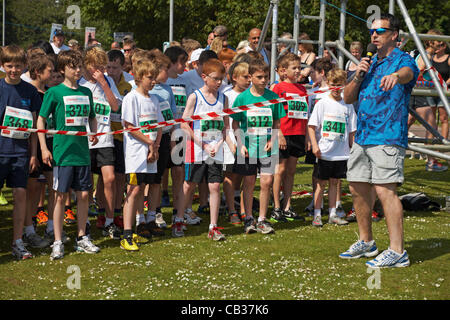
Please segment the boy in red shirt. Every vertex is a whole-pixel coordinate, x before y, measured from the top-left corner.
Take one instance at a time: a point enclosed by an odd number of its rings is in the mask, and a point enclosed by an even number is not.
[[[306,97],[302,97],[301,100],[285,102],[284,107],[287,115],[280,120],[280,128],[286,140],[286,148],[283,149],[280,141],[280,161],[274,179],[273,189],[274,203],[274,209],[271,216],[271,220],[282,222],[289,220],[304,221],[304,218],[292,211],[291,206],[291,197],[298,158],[305,155],[305,139],[308,117],[308,106]],[[273,87],[273,91],[281,97],[286,97],[293,94],[302,95],[306,95],[306,88],[301,84],[297,83],[301,72],[301,65],[300,58],[296,55],[292,53],[286,53],[279,61],[278,65],[281,81]],[[282,186],[283,188],[284,197],[282,205],[280,199],[280,191]]]

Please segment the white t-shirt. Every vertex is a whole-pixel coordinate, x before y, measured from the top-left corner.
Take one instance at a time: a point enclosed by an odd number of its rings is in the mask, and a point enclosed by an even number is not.
[[[236,98],[240,93],[233,90],[231,86],[230,86],[225,89],[223,93],[228,99],[228,108],[231,108]],[[235,160],[235,156],[231,151],[227,143],[225,141],[224,143],[224,164],[234,164]],[[231,117],[229,117],[229,128],[228,135],[235,145],[237,144],[235,136],[232,127],[232,123],[233,121]]]
[[[111,114],[112,110],[108,102],[105,94],[101,86],[98,82],[94,83],[87,81],[83,76],[79,81],[79,85],[88,88],[92,92],[94,103],[94,111],[96,112],[97,126],[97,133],[110,132],[111,130]],[[113,135],[103,135],[98,137],[98,143],[93,146],[91,142],[89,145],[90,149],[94,149],[110,147],[114,147]],[[106,79],[112,91],[118,102],[119,107],[122,102],[122,97],[118,91],[113,79],[111,77],[105,76],[105,80]],[[86,128],[89,130],[89,127]]]
[[[31,83],[32,79],[26,74],[28,73],[22,73],[20,77],[22,80],[28,83]]]
[[[308,124],[316,127],[316,138],[321,154],[321,159],[329,161],[337,161],[348,160],[350,151],[349,142],[349,133],[356,131],[356,125],[357,117],[352,104],[346,104],[343,100],[337,101],[328,96],[322,98],[316,104],[310,116]]]
[[[164,119],[159,108],[159,99],[155,96],[146,97],[134,90],[133,90],[124,97],[122,105],[122,123],[125,127],[125,121],[136,127],[152,123],[164,121]],[[151,163],[147,162],[148,151],[148,145],[133,137],[129,132],[124,132],[125,173],[153,173],[157,172],[157,160]],[[152,140],[156,138],[155,130],[151,132],[146,130],[143,133],[150,136]]]
[[[52,41],[51,44],[51,45],[53,49],[55,54],[59,54],[60,51],[66,51],[71,50],[70,47],[67,46],[63,44],[59,49]]]

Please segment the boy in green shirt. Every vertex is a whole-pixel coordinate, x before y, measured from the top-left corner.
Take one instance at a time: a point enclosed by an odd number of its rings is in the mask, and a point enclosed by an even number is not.
[[[244,206],[246,215],[244,219],[244,233],[260,232],[264,234],[273,233],[274,230],[266,218],[270,195],[270,190],[273,183],[274,170],[278,159],[277,155],[278,151],[277,140],[280,140],[280,148],[287,145],[280,130],[280,119],[286,115],[282,104],[271,105],[230,115],[233,120],[233,129],[235,133],[238,147],[237,152],[236,163],[233,172],[243,176],[243,190]],[[260,102],[272,99],[279,99],[278,95],[266,88],[269,80],[269,66],[262,61],[255,60],[249,64],[249,72],[252,82],[252,86],[237,97],[233,104],[233,108],[239,106]],[[253,195],[258,169],[260,170],[260,202],[258,222],[254,220],[252,213]]]
[[[77,211],[78,227],[78,232],[75,246],[78,252],[97,253],[100,249],[94,245],[86,234],[86,225],[88,213],[89,198],[89,191],[92,187],[88,138],[81,136],[55,135],[53,145],[53,153],[47,149],[45,134],[39,132],[38,136],[40,141],[43,163],[53,167],[54,184],[52,188],[56,191],[54,213],[54,230],[55,240],[52,246],[51,260],[64,257],[64,246],[62,242],[62,231],[65,201],[69,187],[76,191],[78,212]],[[37,129],[45,129],[46,120],[51,114],[54,120],[54,126],[56,130],[76,131],[86,131],[86,125],[90,126],[91,132],[96,132],[97,126],[93,104],[92,94],[89,89],[79,86],[77,82],[81,77],[83,59],[80,53],[72,50],[61,52],[57,57],[57,70],[64,74],[64,83],[51,88],[45,93],[37,124]],[[99,141],[96,137],[90,136],[89,141],[95,144]]]

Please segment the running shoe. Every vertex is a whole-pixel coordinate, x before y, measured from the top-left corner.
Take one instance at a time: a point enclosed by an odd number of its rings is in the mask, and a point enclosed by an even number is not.
[[[22,238],[23,240],[24,246],[30,246],[33,248],[37,248],[41,249],[46,247],[50,244],[48,240],[44,237],[45,238],[41,238],[38,234],[34,233],[30,234],[31,235],[24,234]]]
[[[98,253],[100,250],[100,248],[94,245],[91,241],[87,235],[84,236],[80,239],[82,240],[77,240],[75,246],[75,250],[79,252],[83,252],[91,254]]]
[[[70,209],[68,209],[65,211],[64,218],[64,222],[67,224],[72,224],[76,223],[76,220],[74,212]]]
[[[128,237],[123,239],[122,239],[120,243],[120,248],[129,251],[138,251],[139,249],[139,248],[138,244],[134,241],[133,237]]]
[[[242,223],[242,222],[239,216],[235,211],[234,213],[230,213],[229,215],[229,219],[231,224],[238,225]]]
[[[276,232],[275,231],[272,226],[268,221],[264,220],[262,221],[258,221],[257,225],[256,223],[256,228],[257,232],[264,234],[268,234]]]
[[[257,232],[256,229],[256,224],[255,220],[251,215],[250,217],[246,217],[243,221],[244,221],[244,233],[248,234]]]
[[[0,205],[7,205],[8,203],[7,199],[5,198],[2,192],[0,192]]]
[[[51,245],[52,251],[52,252],[50,255],[50,259],[53,260],[60,259],[64,257],[64,243],[63,245],[62,241],[56,241]]]
[[[165,236],[165,233],[163,229],[158,227],[158,226],[155,221],[151,221],[148,223],[146,223],[146,227],[149,232],[150,232],[152,236]]]
[[[347,214],[345,218],[348,222],[355,222],[356,220],[356,213],[354,208],[352,208]]]
[[[349,222],[341,218],[336,215],[337,216],[330,216],[328,222],[330,224],[342,225],[346,225],[350,223]]]
[[[215,226],[217,227],[213,227],[210,231],[209,229],[208,238],[215,241],[220,241],[225,240],[225,236],[219,231],[225,228]]]
[[[37,224],[40,225],[46,224],[48,221],[48,213],[43,210],[39,210],[33,218],[35,218]]]
[[[303,210],[306,212],[307,212],[308,216],[313,216],[314,214],[314,204],[312,200],[309,205]]]
[[[358,240],[358,241],[352,244],[348,250],[340,254],[339,257],[343,259],[356,259],[362,257],[372,257],[377,255],[378,254],[378,250],[376,244],[374,240],[367,242],[363,240]]]
[[[313,226],[318,227],[322,227],[323,225],[321,215],[318,215],[313,219],[312,224]]]
[[[190,225],[196,225],[200,224],[202,219],[198,216],[191,210],[190,209],[186,209],[184,216],[184,220],[185,224]]]
[[[283,211],[279,208],[275,208],[272,212],[270,218],[271,221],[274,222],[286,222],[288,221],[285,216],[284,218]]]
[[[448,168],[448,167],[439,163],[439,162],[435,160],[436,161],[428,161],[426,165],[426,171],[437,172],[442,172],[447,170]]]
[[[145,222],[142,223],[140,223],[136,228],[136,234],[147,239],[151,239],[152,237],[152,235],[150,231],[148,230]]]
[[[148,203],[148,201],[146,201],[148,200],[144,201],[144,211],[147,212],[148,210],[148,206],[149,208]]]
[[[19,240],[15,241],[12,247],[12,253],[13,257],[17,260],[27,260],[25,259],[33,258],[33,255],[26,249],[22,240]]]
[[[55,240],[54,235],[54,231],[47,232],[47,230],[45,230],[44,235],[44,239],[45,239],[50,243],[54,243]],[[62,233],[61,242],[62,240],[63,244],[66,244],[70,239],[67,235],[63,229]]]
[[[113,223],[111,223],[107,226],[103,227],[102,231],[102,235],[106,237],[108,237],[112,239],[116,239],[117,240],[121,238],[121,234],[122,234],[121,230]]]
[[[166,229],[167,227],[167,223],[164,221],[162,213],[158,212],[157,214],[156,212],[156,218],[155,222],[158,227],[162,229]]]
[[[346,216],[346,214],[342,206],[343,205],[340,205],[336,207],[336,215],[340,218],[345,218]]]
[[[150,240],[150,239],[143,237],[135,233],[133,233],[132,237],[134,242],[138,244],[138,245],[145,244],[151,241]]]
[[[119,228],[123,230],[124,226],[123,221],[123,216],[121,215],[119,216],[115,216],[113,221],[115,225]]]
[[[372,268],[386,268],[407,267],[411,264],[406,250],[404,250],[402,254],[400,254],[388,248],[388,249],[384,251],[374,259],[370,261],[366,262],[366,266]]]
[[[382,219],[382,215],[379,213],[373,210],[372,213],[372,221],[377,222],[378,222]]]
[[[305,218],[299,215],[290,208],[287,210],[283,211],[283,214],[286,219],[290,221],[305,221]]]
[[[97,216],[98,214],[98,208],[96,204],[95,203],[91,203],[93,204],[90,204],[88,211],[88,215],[91,216]]]
[[[175,237],[184,237],[184,231],[183,229],[184,223],[179,221],[175,221],[172,225],[172,236]]]
[[[96,227],[99,229],[103,229],[106,221],[106,217],[103,213],[102,215],[98,215],[96,223]]]
[[[205,205],[203,206],[199,206],[197,212],[199,214],[205,214],[205,215],[210,213],[210,209],[209,205]],[[187,210],[189,210],[188,208]]]

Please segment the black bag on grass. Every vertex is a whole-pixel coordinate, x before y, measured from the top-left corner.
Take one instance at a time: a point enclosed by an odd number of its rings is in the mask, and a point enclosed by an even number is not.
[[[423,193],[408,193],[410,194],[403,195],[399,197],[402,204],[404,210],[409,211],[437,211],[441,209],[441,207],[439,203],[432,201]]]

